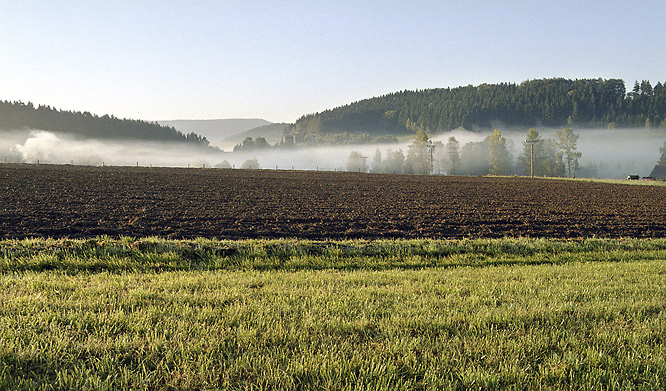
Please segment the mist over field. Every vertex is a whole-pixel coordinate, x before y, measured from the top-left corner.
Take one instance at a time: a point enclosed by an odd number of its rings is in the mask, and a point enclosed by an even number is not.
[[[578,134],[577,150],[583,154],[578,163],[583,167],[596,169],[598,178],[623,179],[632,174],[647,176],[658,162],[660,155],[659,147],[663,147],[666,137],[666,129],[662,128],[648,129],[643,128],[627,129],[578,129],[574,127],[574,133]],[[511,130],[502,133],[513,143],[512,155],[514,159],[520,154],[528,131],[520,130]],[[560,129],[537,128],[542,139],[555,139],[555,131]]]
[[[624,129],[618,130],[596,129],[573,129],[579,136],[578,149],[582,154],[580,166],[595,170],[598,178],[625,178],[630,174],[636,174],[647,177],[658,161],[660,154],[659,149],[666,139],[666,129]],[[345,170],[351,151],[357,151],[366,157],[367,169],[371,169],[373,157],[378,148],[384,157],[388,150],[401,150],[406,156],[412,140],[401,143],[327,146],[318,146],[296,149],[272,149],[231,154],[226,159],[237,167],[243,160],[256,157],[263,168],[292,168],[298,169]],[[471,142],[481,142],[492,132],[474,132],[458,129],[452,131],[434,135],[431,140],[445,144],[450,137],[455,137],[462,147]],[[502,133],[508,139],[507,146],[514,162],[522,152],[524,142],[528,132],[524,130],[507,130]],[[555,138],[555,129],[538,129],[542,139]],[[486,156],[482,155],[477,158],[485,162]],[[439,157],[441,160],[443,151],[439,151]]]
[[[0,159],[9,162],[60,164],[91,165],[103,165],[178,166],[209,166],[209,161],[214,161],[220,153],[187,143],[169,142],[152,142],[132,140],[109,140],[81,139],[69,134],[52,132],[40,130],[20,131],[11,131],[0,143]]]
[[[256,159],[262,169],[332,170],[345,171],[351,150],[356,151],[366,157],[366,169],[370,171],[377,149],[385,157],[389,151],[401,151],[406,157],[411,140],[391,144],[333,145],[270,148],[236,152],[220,152],[182,143],[81,139],[71,135],[40,130],[17,130],[4,133],[0,145],[0,160],[8,162],[94,165],[126,165],[184,167],[229,167],[240,168],[246,161]],[[597,178],[624,178],[631,173],[646,177],[660,158],[659,149],[666,139],[666,129],[573,129],[579,135],[578,151],[582,153],[579,165],[594,172]],[[482,142],[491,132],[474,132],[459,129],[431,136],[433,141],[445,144],[450,137],[455,137],[462,147],[471,142]],[[514,163],[522,151],[527,132],[523,130],[506,130],[502,133],[507,139],[507,146]],[[555,129],[538,129],[542,139],[554,138]],[[481,150],[477,159],[484,164],[485,150]],[[443,151],[436,151],[436,159],[444,159]],[[435,173],[445,173],[445,170],[439,169]]]

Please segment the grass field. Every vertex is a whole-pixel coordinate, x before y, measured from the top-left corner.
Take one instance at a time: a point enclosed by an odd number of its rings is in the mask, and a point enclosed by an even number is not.
[[[658,180],[637,180],[615,179],[586,178],[549,178],[547,179],[560,180],[569,180],[576,181],[605,183],[616,184],[632,185],[645,186],[651,186],[666,187],[666,181]]]
[[[0,246],[0,389],[153,389],[157,390],[248,389],[660,389],[666,388],[666,239],[624,240],[568,240],[522,239],[487,240],[317,241],[289,240],[264,241],[168,240],[100,237],[88,240],[4,240]]]

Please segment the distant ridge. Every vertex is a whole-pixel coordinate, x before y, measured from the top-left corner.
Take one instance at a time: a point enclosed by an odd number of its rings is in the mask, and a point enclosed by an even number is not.
[[[281,123],[274,123],[272,124],[266,125],[248,130],[240,133],[229,136],[224,140],[226,141],[236,143],[240,143],[247,137],[255,138],[258,137],[262,137],[266,139],[269,144],[276,144],[281,142],[285,131],[289,126],[291,124]]]
[[[172,127],[182,132],[188,133],[192,132],[206,137],[212,145],[219,146],[228,142],[227,138],[247,131],[256,128],[273,124],[263,119],[245,119],[235,118],[233,119],[218,119],[196,120],[171,120],[157,121],[160,125]]]

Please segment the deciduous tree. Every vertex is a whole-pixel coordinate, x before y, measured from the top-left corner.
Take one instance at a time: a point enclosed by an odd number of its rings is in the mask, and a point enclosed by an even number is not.
[[[215,165],[215,168],[230,168],[232,167],[230,163],[226,159],[221,162]]]
[[[248,159],[243,162],[241,166],[241,169],[258,169],[260,168],[258,160],[255,158],[251,159]]]
[[[347,171],[354,172],[365,172],[365,158],[360,151],[351,151],[349,155],[346,167]]]
[[[461,160],[460,155],[460,145],[456,138],[452,136],[453,137],[449,137],[448,141],[445,148],[446,150],[446,156],[451,168],[449,172],[450,175],[456,175],[458,166]]]
[[[503,175],[507,173],[509,165],[509,160],[510,160],[508,151],[506,147],[506,138],[501,133],[500,129],[494,129],[494,130],[489,139],[488,160],[490,167],[490,174],[495,175]]]
[[[551,177],[561,177],[566,174],[565,165],[562,158],[562,154],[558,154],[558,148],[555,142],[551,139],[546,139],[541,142],[542,152],[540,169],[542,170],[539,175]]]
[[[403,152],[399,149],[394,151],[388,148],[383,159],[383,165],[382,172],[387,173],[402,173],[405,159]]]
[[[487,159],[489,147],[489,136],[480,142],[467,142],[461,149],[460,172],[465,175],[483,175],[488,174],[490,167]]]
[[[576,151],[577,147],[576,145],[579,136],[573,132],[573,128],[565,128],[554,133],[556,137],[555,141],[563,156],[567,171],[568,178],[575,177],[575,172],[579,167],[578,159],[582,156],[582,153]]]
[[[430,141],[428,135],[422,130],[417,130],[414,141],[408,148],[407,157],[405,163],[405,172],[413,174],[427,174],[430,170],[430,157],[428,149],[429,141]]]
[[[378,173],[382,172],[383,165],[382,156],[381,152],[379,148],[377,148],[373,157],[372,163],[371,172]]]

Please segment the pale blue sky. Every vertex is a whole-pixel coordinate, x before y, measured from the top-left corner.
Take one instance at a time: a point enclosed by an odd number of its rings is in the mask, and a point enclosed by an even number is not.
[[[301,115],[396,91],[486,83],[513,82],[550,77],[581,78],[595,77],[624,79],[629,90],[635,80],[666,81],[666,0],[630,1],[597,0],[555,1],[269,1],[56,1],[0,0],[0,100],[22,100],[62,108],[148,120],[234,118],[262,118],[275,122],[293,122]]]

